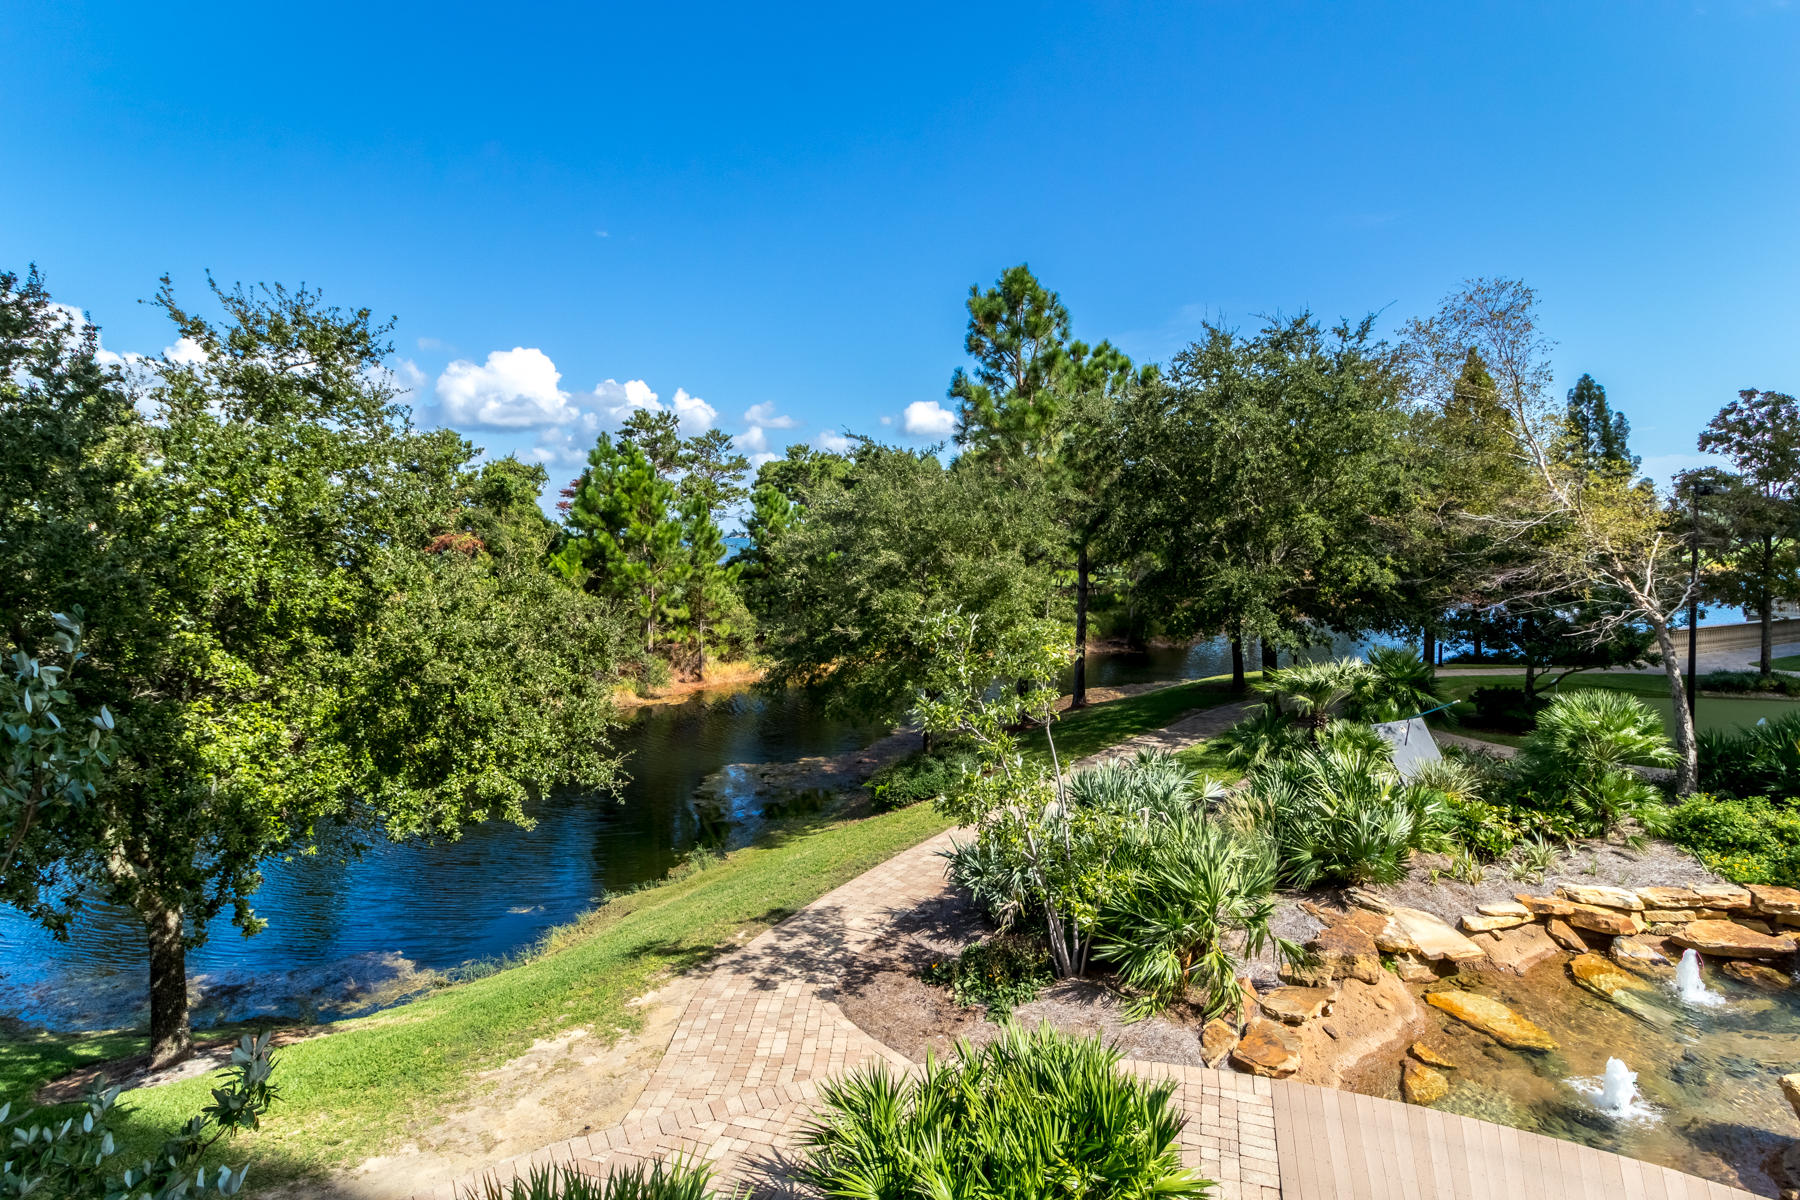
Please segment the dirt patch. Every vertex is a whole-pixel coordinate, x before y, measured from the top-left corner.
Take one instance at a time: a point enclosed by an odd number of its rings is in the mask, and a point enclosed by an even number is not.
[[[722,695],[743,690],[761,681],[766,673],[764,667],[750,662],[726,662],[709,665],[704,680],[674,680],[656,689],[651,696],[643,696],[628,687],[620,687],[614,691],[614,703],[621,711],[644,707],[681,703],[698,694],[715,692]]]

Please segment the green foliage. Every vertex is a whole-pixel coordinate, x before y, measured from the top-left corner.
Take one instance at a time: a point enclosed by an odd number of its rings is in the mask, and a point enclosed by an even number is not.
[[[1700,735],[1698,749],[1701,782],[1708,792],[1743,797],[1759,795],[1800,796],[1800,710],[1736,731],[1709,731]]]
[[[120,1164],[113,1128],[119,1088],[96,1090],[84,1101],[82,1114],[55,1119],[35,1110],[15,1119],[10,1116],[11,1105],[0,1106],[0,1127],[7,1144],[7,1158],[0,1166],[0,1196],[68,1200],[183,1200],[240,1195],[247,1175],[247,1167],[201,1166],[202,1157],[220,1139],[257,1128],[278,1095],[270,1080],[274,1068],[268,1032],[255,1037],[246,1035],[232,1052],[226,1081],[212,1088],[212,1100],[150,1159],[127,1166]]]
[[[1703,692],[1765,694],[1800,696],[1800,676],[1777,670],[1765,675],[1755,671],[1716,670],[1697,676],[1697,688]],[[1701,733],[1701,743],[1704,748],[1706,734]]]
[[[1658,834],[1695,854],[1707,868],[1736,883],[1800,886],[1800,813],[1786,803],[1779,803],[1760,795],[1742,799],[1700,793],[1689,797],[1670,809],[1658,826]]]
[[[1018,1200],[1072,1200],[1099,1196],[1127,1200],[1205,1196],[1211,1187],[1180,1167],[1178,1136],[1183,1123],[1171,1103],[1175,1083],[1142,1081],[1118,1069],[1118,1054],[1095,1039],[1075,1039],[1044,1026],[1028,1033],[1012,1025],[999,1040],[978,1049],[960,1043],[949,1063],[929,1060],[920,1076],[897,1076],[881,1063],[823,1086],[821,1110],[802,1135],[799,1180],[827,1196],[882,1200],[980,1200],[1003,1196]]]
[[[540,1165],[503,1183],[490,1175],[478,1188],[463,1188],[458,1200],[710,1200],[714,1195],[711,1167],[705,1162],[674,1158],[611,1166],[604,1176],[594,1176],[567,1165]]]
[[[925,801],[942,801],[961,787],[965,776],[978,765],[976,757],[965,748],[953,747],[911,757],[883,768],[872,776],[864,785],[871,793],[876,811],[889,811]]]
[[[1559,447],[1560,452],[1584,472],[1630,478],[1635,472],[1640,459],[1630,453],[1628,443],[1630,427],[1625,415],[1610,408],[1604,387],[1584,373],[1567,395],[1564,439]]]
[[[637,622],[646,650],[655,651],[659,630],[679,620],[679,586],[686,567],[681,524],[674,510],[675,490],[636,441],[615,442],[604,432],[589,455],[588,468],[577,482],[567,518],[571,536],[557,556],[556,563],[570,578],[583,582],[593,593],[624,603]]]
[[[1469,696],[1475,710],[1470,720],[1473,726],[1480,729],[1511,733],[1528,733],[1535,726],[1538,715],[1550,701],[1540,694],[1527,695],[1521,688],[1506,685],[1479,686]]]
[[[1557,695],[1538,717],[1534,731],[1526,739],[1513,762],[1514,775],[1526,803],[1542,811],[1565,813],[1585,836],[1603,835],[1627,817],[1641,817],[1660,802],[1659,793],[1630,770],[1632,764],[1672,765],[1676,760],[1658,714],[1633,696],[1611,690],[1583,690]]]
[[[1445,699],[1438,691],[1434,665],[1423,660],[1417,652],[1409,648],[1380,647],[1371,651],[1367,661],[1371,675],[1359,690],[1357,715],[1367,721],[1409,719],[1443,704]]]
[[[1355,659],[1347,658],[1341,660],[1296,664],[1291,667],[1265,671],[1254,687],[1257,692],[1271,697],[1279,710],[1294,715],[1311,737],[1316,737],[1345,706],[1374,685],[1374,673],[1367,664]]]
[[[1049,958],[1042,945],[1035,940],[1004,934],[966,946],[956,958],[930,964],[922,976],[927,983],[948,988],[957,1004],[967,1007],[984,1007],[990,1019],[999,1020],[1009,1015],[1015,1007],[1032,1002],[1052,980]]]
[[[1306,888],[1321,883],[1384,883],[1403,877],[1411,851],[1438,844],[1448,819],[1444,797],[1428,787],[1402,782],[1387,757],[1352,748],[1304,749],[1286,758],[1269,762],[1251,774],[1248,789],[1233,803],[1236,822],[1269,837],[1277,848],[1283,879]]]
[[[1239,767],[1254,767],[1291,753],[1305,745],[1301,729],[1292,716],[1285,713],[1275,704],[1251,705],[1246,716],[1212,739],[1219,744],[1228,762]]]

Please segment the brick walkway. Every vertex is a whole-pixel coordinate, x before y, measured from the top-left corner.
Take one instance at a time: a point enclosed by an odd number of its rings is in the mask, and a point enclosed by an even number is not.
[[[568,1162],[598,1174],[613,1165],[676,1153],[711,1160],[724,1187],[743,1184],[764,1195],[793,1192],[785,1170],[794,1136],[811,1114],[821,1082],[860,1065],[883,1060],[904,1071],[915,1064],[850,1023],[832,997],[845,972],[869,946],[898,936],[893,921],[946,891],[939,851],[951,841],[944,833],[847,883],[720,960],[690,1000],[662,1061],[626,1120],[614,1127],[494,1164],[490,1173],[504,1179],[542,1163]],[[1569,1143],[1390,1101],[1199,1067],[1128,1061],[1126,1067],[1146,1078],[1173,1078],[1188,1122],[1181,1139],[1184,1162],[1218,1183],[1217,1200],[1279,1200],[1490,1197],[1601,1200],[1653,1197],[1735,1200],[1750,1194]],[[417,1200],[454,1200],[474,1179],[424,1192]]]

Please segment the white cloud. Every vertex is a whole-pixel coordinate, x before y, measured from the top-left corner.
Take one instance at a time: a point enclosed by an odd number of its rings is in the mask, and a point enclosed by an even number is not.
[[[767,451],[754,453],[749,456],[750,467],[753,472],[759,469],[765,463],[777,460],[781,456]]]
[[[454,348],[448,343],[435,337],[424,336],[417,338],[417,348],[422,351],[432,351],[453,352]]]
[[[673,398],[671,407],[677,416],[683,432],[691,436],[710,429],[717,418],[717,410],[702,399],[691,396],[679,387]]]
[[[894,418],[890,415],[882,415],[878,418],[880,424],[884,426],[892,426]]]
[[[755,426],[760,426],[766,429],[791,429],[798,426],[799,421],[790,415],[777,415],[774,402],[764,402],[754,405],[745,411],[743,418],[746,423]]]
[[[845,435],[828,431],[823,431],[815,437],[815,444],[818,448],[833,453],[846,454],[855,444],[851,438]]]
[[[179,366],[195,365],[206,360],[207,356],[205,351],[198,342],[188,336],[182,336],[173,344],[163,350],[164,357]]]
[[[518,347],[511,350],[490,352],[484,365],[461,359],[451,362],[437,379],[436,392],[446,420],[452,424],[508,429],[526,429],[560,424],[575,419],[578,414],[559,385],[561,376],[551,359],[539,349]]]
[[[951,435],[956,428],[956,416],[935,400],[911,402],[903,412],[903,428],[909,435],[939,437]]]
[[[769,451],[769,445],[765,430],[759,426],[752,426],[736,436],[734,440],[736,445],[739,450],[754,454],[765,453]]]
[[[629,416],[633,409],[646,409],[659,412],[661,408],[657,395],[644,380],[630,380],[622,384],[611,377],[596,385],[593,394],[601,413],[610,424],[622,424]]]

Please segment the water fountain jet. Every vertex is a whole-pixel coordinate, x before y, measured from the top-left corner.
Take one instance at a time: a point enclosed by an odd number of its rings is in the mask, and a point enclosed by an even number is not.
[[[1674,987],[1679,997],[1684,1003],[1697,1006],[1717,1006],[1723,1002],[1723,997],[1706,987],[1701,974],[1701,958],[1693,948],[1684,950],[1677,967]]]
[[[1637,1095],[1636,1083],[1637,1074],[1629,1069],[1623,1061],[1615,1057],[1608,1059],[1602,1076],[1597,1104],[1603,1111],[1616,1118],[1623,1118],[1630,1114]]]

